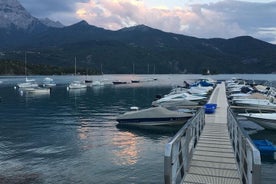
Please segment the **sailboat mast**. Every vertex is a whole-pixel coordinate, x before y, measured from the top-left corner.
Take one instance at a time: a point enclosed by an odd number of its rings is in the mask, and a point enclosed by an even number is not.
[[[24,71],[25,69],[24,73],[25,71],[25,77],[27,82],[27,65],[26,67],[27,63],[27,54],[25,50],[25,56],[24,60],[25,62],[25,66]]]
[[[75,77],[76,75],[76,56],[75,58]]]

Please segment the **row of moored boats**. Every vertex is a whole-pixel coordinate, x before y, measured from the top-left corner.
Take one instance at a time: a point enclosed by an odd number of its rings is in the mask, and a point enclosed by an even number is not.
[[[152,102],[152,106],[148,108],[139,110],[138,108],[131,107],[135,110],[130,111],[118,116],[116,120],[122,125],[130,125],[141,126],[156,125],[160,126],[165,125],[181,125],[185,123],[189,119],[194,116],[194,114],[199,107],[207,101],[209,95],[213,89],[216,83],[215,81],[208,79],[201,79],[188,86],[186,81],[184,86],[179,86],[174,88],[167,94],[163,96],[158,95],[156,99]]]
[[[276,89],[273,87],[264,85],[249,83],[244,80],[233,78],[233,79],[226,81],[226,86],[228,98],[230,103],[233,110],[237,112],[239,116],[243,116],[252,121],[267,129],[272,129],[276,130],[276,99],[275,101]]]

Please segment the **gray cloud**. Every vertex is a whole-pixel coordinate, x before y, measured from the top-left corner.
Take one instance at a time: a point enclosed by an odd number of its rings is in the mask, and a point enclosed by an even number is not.
[[[67,23],[71,24],[76,22],[78,19],[75,17],[76,3],[82,3],[89,2],[89,0],[18,0],[24,7],[24,8],[28,11],[34,16],[38,18],[46,18],[46,17],[61,21],[63,23]]]
[[[215,12],[219,14],[223,17],[224,23],[227,25],[235,24],[242,30],[244,30],[245,34],[250,35],[269,42],[276,42],[276,18],[275,20],[276,12],[276,2],[263,3],[251,2],[245,2],[229,0],[225,0],[217,3],[206,4],[202,4],[194,5],[195,6],[202,9],[206,9],[210,11]]]
[[[215,38],[213,37],[229,38],[244,35],[249,35],[272,43],[276,43],[276,1],[267,3],[263,3],[229,0],[225,0],[213,3],[204,3],[190,4],[178,9],[161,9],[148,7],[142,1],[132,0],[123,0],[119,1],[105,0],[40,0],[19,0],[23,5],[33,16],[41,18],[45,16],[54,20],[58,20],[67,25],[75,23],[82,19],[86,20],[91,24],[108,29],[116,30],[121,28],[138,24],[145,24],[152,27],[166,31],[204,38]],[[78,10],[83,10],[83,12],[76,13]],[[135,2],[139,2],[137,5]]]

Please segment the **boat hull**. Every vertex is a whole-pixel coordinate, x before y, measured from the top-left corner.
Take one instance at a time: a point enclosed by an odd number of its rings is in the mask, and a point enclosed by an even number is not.
[[[240,114],[240,115],[245,117],[249,120],[254,122],[267,129],[269,129],[276,130],[276,114],[270,114],[260,113],[262,114],[255,113],[257,114],[251,113],[253,114]]]
[[[185,123],[190,118],[185,117],[181,118],[170,117],[166,118],[148,118],[130,119],[117,119],[118,123],[122,125],[127,125],[144,126],[162,126],[167,125],[172,126],[181,125]]]
[[[261,126],[267,129],[271,129],[276,130],[276,120],[269,120],[257,118],[248,117],[248,119],[254,122],[255,122]]]
[[[112,82],[114,85],[127,84],[127,82],[119,81],[114,81]]]

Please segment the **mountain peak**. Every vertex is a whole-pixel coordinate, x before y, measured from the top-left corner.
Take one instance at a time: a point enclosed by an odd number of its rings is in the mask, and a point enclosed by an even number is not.
[[[30,25],[32,25],[34,21],[38,21],[38,20],[30,15],[26,10],[18,1],[19,0],[1,0],[0,3],[0,27],[4,28],[8,28],[12,26],[23,29],[27,29]]]
[[[154,29],[143,24],[139,24],[141,25],[137,25],[125,28],[123,28],[119,31],[138,31],[145,32],[151,30],[152,30]]]
[[[58,21],[54,21],[48,18],[42,18],[44,19],[40,19],[39,18],[40,22],[49,27],[61,28],[65,26],[64,25]]]
[[[87,21],[83,20],[81,20],[81,21],[73,25],[84,26],[90,26]]]

